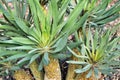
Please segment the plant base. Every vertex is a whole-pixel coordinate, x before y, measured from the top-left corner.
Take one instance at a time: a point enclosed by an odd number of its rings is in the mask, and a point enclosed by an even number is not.
[[[32,80],[32,76],[30,74],[23,70],[18,70],[14,73],[13,77],[16,79],[14,80]]]
[[[55,58],[50,57],[50,61],[49,65],[48,65],[44,67],[45,71],[45,79],[43,80],[61,80],[61,72],[58,59],[53,59]]]
[[[44,80],[43,77],[43,72],[42,71],[38,71],[38,65],[36,61],[32,62],[30,65],[30,69],[35,79],[36,80]]]

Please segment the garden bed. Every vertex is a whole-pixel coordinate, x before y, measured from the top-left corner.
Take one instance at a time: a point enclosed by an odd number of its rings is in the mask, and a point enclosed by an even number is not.
[[[64,60],[60,60],[59,64],[60,62],[60,64],[62,75],[62,80],[65,80],[65,78],[67,74],[68,64],[65,62],[70,59],[66,59]],[[115,69],[119,72],[112,73],[114,74],[110,76],[103,75],[104,78],[105,76],[104,80],[120,80],[120,69]],[[120,23],[120,18],[118,19],[116,19],[116,20],[106,24],[106,28],[105,26],[106,29],[109,28],[110,26],[113,26],[119,23]],[[30,69],[24,69],[27,75],[28,73],[31,77],[32,75],[32,80],[34,80],[33,74],[32,74]],[[9,75],[10,76],[6,76],[5,79],[4,78],[3,80],[9,80],[13,80],[13,76]],[[113,5],[115,5],[113,4],[117,1],[116,0],[112,0],[114,1],[107,7],[109,8]],[[117,35],[115,36],[120,36],[120,27],[118,31],[117,30]],[[13,8],[13,6],[10,2],[8,6],[11,6],[9,7]],[[0,18],[4,18],[3,17],[0,13]],[[74,37],[73,35],[71,39]],[[0,80],[2,80],[1,77]],[[114,27],[111,27],[112,28]],[[38,60],[39,60],[39,59],[38,58]]]

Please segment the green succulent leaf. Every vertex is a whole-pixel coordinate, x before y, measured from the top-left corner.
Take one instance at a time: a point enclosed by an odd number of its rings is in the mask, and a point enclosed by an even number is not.
[[[43,69],[44,63],[41,61],[38,67],[38,70],[41,71]]]
[[[49,57],[48,53],[44,53],[43,60],[42,60],[44,64],[44,65],[48,65],[49,63]]]
[[[42,70],[45,65],[46,67],[49,63],[49,54],[47,52],[45,53],[44,54],[38,67],[38,70]]]
[[[13,28],[13,26],[5,25],[4,25],[0,25],[0,29],[9,30],[15,31],[17,29]]]
[[[35,44],[35,43],[27,38],[19,37],[12,37],[12,40],[16,42],[22,44],[20,45],[25,44]]]
[[[78,64],[82,65],[89,64],[86,62],[78,61],[74,61],[70,60],[72,61],[65,61],[68,63],[73,64],[77,64],[80,65]]]
[[[58,15],[58,10],[57,1],[53,1],[53,0],[51,2],[52,13],[53,19],[53,32],[56,26],[57,28],[58,21],[58,17],[57,19]]]
[[[111,72],[115,72],[116,71],[110,68],[104,68],[106,69],[102,69],[101,72],[104,74],[111,75],[110,71]]]
[[[2,62],[10,61],[19,59],[26,56],[26,54],[24,53],[18,53],[16,54],[15,54],[1,61]]]
[[[29,29],[27,25],[26,25],[24,21],[19,18],[15,18],[15,20],[19,28],[26,33],[29,34]]]
[[[86,78],[89,78],[92,74],[92,70],[91,68],[86,76]]]
[[[94,68],[94,73],[96,78],[99,78],[99,70],[96,68]]]
[[[37,14],[37,12],[35,4],[33,0],[29,0],[30,9],[32,12],[34,23],[34,24],[36,27],[39,32],[39,28],[40,26]]]
[[[16,55],[18,53],[24,54],[25,52],[20,51],[16,51],[4,50],[0,50],[0,57],[9,56]]]
[[[30,60],[29,64],[30,64],[38,58],[39,58],[41,54],[40,53],[36,53],[38,54],[33,55]]]
[[[82,73],[87,71],[93,66],[90,64],[86,65],[84,68],[80,69],[76,69],[75,72],[78,73]]]
[[[60,38],[56,43],[54,46],[55,47],[56,47],[54,51],[52,52],[56,52],[54,53],[61,51],[65,46],[67,42],[68,35],[66,34]]]
[[[17,50],[15,49],[19,50],[17,49],[22,50],[28,50],[35,49],[31,46],[18,46],[14,47],[11,47],[5,48],[11,50]]]
[[[14,45],[19,43],[14,42],[16,41],[10,40],[3,40],[5,41],[0,40],[0,43],[3,44],[10,45],[8,44]]]
[[[4,14],[6,18],[10,23],[15,23],[13,21],[13,17],[10,11],[9,10],[7,11],[3,6],[1,2],[0,3],[0,11]],[[8,7],[7,6],[7,8],[8,8]]]
[[[71,0],[64,0],[63,3],[63,4],[60,9],[59,18],[58,20],[62,19],[60,18],[63,17],[63,15],[65,12],[67,8],[69,3],[70,3]]]
[[[80,45],[81,44],[83,43],[81,42],[72,42],[68,44],[69,48],[72,49]]]
[[[88,57],[80,55],[78,55],[68,47],[67,47],[70,52],[76,57],[81,58],[88,58]]]
[[[11,70],[16,71],[14,70],[19,70],[21,68],[18,66],[13,66],[12,65]]]
[[[51,56],[54,58],[56,58],[62,60],[69,58],[73,55],[70,54],[65,52],[66,53],[58,53]]]
[[[83,1],[79,3],[72,12],[69,16],[66,24],[64,28],[63,27],[63,32],[66,32],[68,30],[73,30],[71,28],[73,27],[77,20],[78,19],[74,17],[78,17],[84,7],[84,5],[85,1]],[[71,27],[70,28],[70,26],[71,26]]]
[[[33,55],[30,55],[26,56],[21,59],[17,62],[17,65],[19,65],[25,62],[25,61],[29,61]]]

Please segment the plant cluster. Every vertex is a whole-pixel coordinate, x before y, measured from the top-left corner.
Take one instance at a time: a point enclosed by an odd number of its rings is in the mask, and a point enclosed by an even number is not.
[[[16,75],[17,73],[13,71],[21,69],[29,68],[33,75],[36,80],[62,80],[59,59],[70,59],[66,62],[69,63],[69,68],[71,69],[70,65],[75,65],[72,71],[69,72],[69,69],[67,74],[66,80],[78,80],[82,78],[81,75],[85,74],[85,78],[99,79],[99,73],[105,74],[109,74],[114,71],[113,68],[120,68],[119,60],[117,60],[120,56],[120,49],[119,47],[120,37],[116,36],[115,35],[117,28],[118,30],[119,24],[113,27],[116,27],[111,30],[111,29],[104,30],[105,24],[114,20],[120,17],[120,0],[115,5],[108,9],[106,9],[111,0],[101,0],[98,4],[98,0],[11,0],[13,7],[12,9],[8,4],[8,1],[4,0],[0,0],[0,11],[4,17],[0,19],[0,71],[2,74],[7,71]],[[70,73],[75,73],[71,79]],[[68,38],[72,36],[72,40]],[[20,79],[15,79],[18,80]]]

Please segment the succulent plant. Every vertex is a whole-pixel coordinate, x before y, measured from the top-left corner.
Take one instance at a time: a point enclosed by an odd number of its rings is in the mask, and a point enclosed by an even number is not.
[[[120,40],[120,37],[116,37],[112,35],[116,33],[115,32],[117,28],[118,27],[119,27],[119,25],[116,27],[112,29],[108,29],[103,32],[102,30],[95,29],[95,31],[94,32],[89,29],[88,31],[88,35],[83,29],[83,35],[85,36],[80,36],[80,38],[77,38],[77,41],[81,43],[78,47],[76,47],[78,53],[77,53],[70,48],[68,47],[70,46],[67,47],[70,52],[77,58],[79,58],[75,61],[71,60],[66,62],[68,63],[78,65],[79,65],[78,69],[75,69],[75,72],[81,75],[84,73],[85,74],[85,78],[90,78],[92,75],[93,79],[99,78],[99,73],[105,74],[109,75],[111,72],[116,71],[113,69],[118,68],[120,68],[119,60],[118,59],[120,56],[120,51],[119,47],[120,43],[119,44]]]
[[[0,10],[2,13],[4,17],[1,21],[0,19],[0,27],[1,33],[0,33],[3,37],[4,38],[0,39],[0,47],[4,48],[5,50],[3,55],[1,56],[9,56],[3,60],[0,61],[1,62],[16,60],[17,60],[16,64],[19,65],[29,65],[33,62],[36,61],[40,62],[37,64],[39,65],[37,69],[42,70],[44,66],[45,70],[45,71],[50,72],[49,70],[52,68],[47,68],[48,63],[55,64],[51,62],[55,61],[54,60],[53,56],[57,56],[57,54],[61,54],[59,52],[65,47],[67,43],[67,39],[69,35],[78,29],[86,20],[88,18],[89,12],[84,15],[79,19],[78,18],[79,15],[84,7],[84,3],[88,3],[85,1],[83,1],[79,3],[71,13],[67,16],[68,18],[65,22],[64,18],[66,13],[66,10],[70,1],[71,0],[67,0],[63,1],[62,2],[61,6],[58,6],[58,1],[56,0],[52,0],[46,3],[46,5],[43,5],[41,1],[39,3],[39,0],[12,0],[13,5],[14,5],[13,9],[10,8],[5,0],[1,0],[3,1],[0,1]],[[54,59],[56,60],[56,64],[60,72],[58,60]],[[5,53],[8,51],[13,52],[13,53],[9,55],[9,54]],[[62,74],[60,73],[58,76],[59,76]],[[15,52],[20,51],[17,53]]]
[[[58,80],[61,80],[61,73],[59,64],[58,57],[66,56],[68,54],[62,54],[62,52],[66,46],[68,42],[68,36],[72,34],[78,30],[84,27],[97,27],[102,26],[108,22],[112,21],[118,18],[119,17],[120,5],[119,6],[120,1],[117,2],[112,8],[108,9],[107,8],[108,3],[112,0],[106,0],[108,1],[101,0],[100,4],[96,5],[97,1],[98,0],[74,0],[75,2],[74,7],[71,1],[73,0],[11,0],[12,7],[10,7],[8,2],[5,0],[1,0],[0,3],[0,12],[3,16],[0,20],[0,48],[2,48],[0,52],[0,57],[4,57],[5,58],[0,61],[0,63],[2,63],[10,61],[16,61],[15,64],[17,66],[30,67],[34,75],[33,67],[36,67],[37,71],[38,69],[42,71],[44,67],[45,73],[47,78],[49,78],[54,79],[51,77],[53,77]],[[52,74],[52,70],[53,68],[56,73],[56,75]],[[36,65],[34,66],[31,64],[35,63]],[[54,65],[54,69],[52,66],[50,65]],[[55,69],[60,71],[55,71]],[[3,54],[1,53],[4,52]]]

